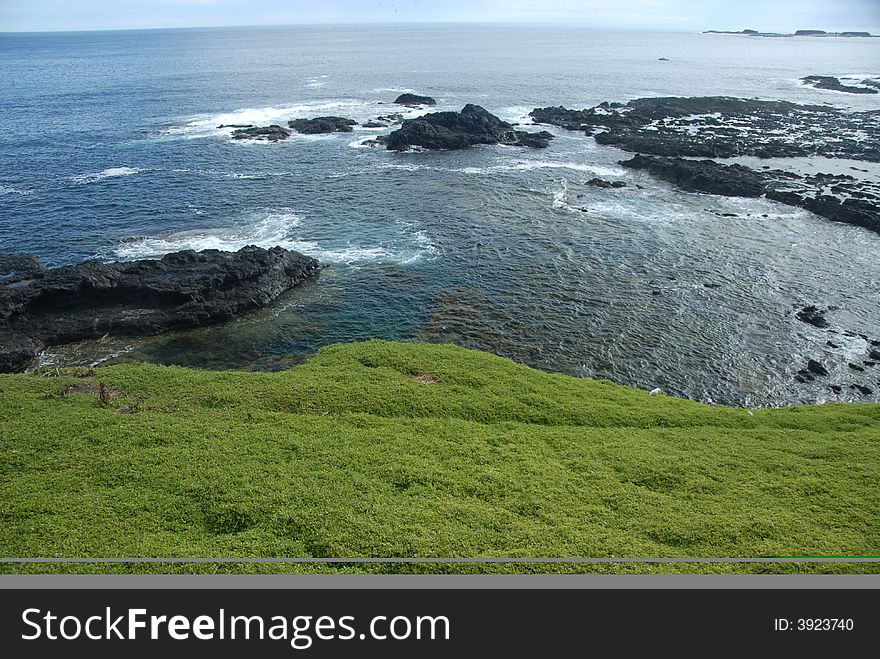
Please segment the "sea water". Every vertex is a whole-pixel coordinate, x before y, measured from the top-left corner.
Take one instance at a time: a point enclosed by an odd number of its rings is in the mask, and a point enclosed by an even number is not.
[[[847,360],[863,357],[868,345],[860,334],[880,339],[880,235],[766,200],[689,194],[618,164],[630,154],[558,128],[548,150],[487,146],[457,152],[393,153],[363,144],[386,130],[355,127],[354,133],[299,135],[278,143],[235,141],[224,124],[284,124],[292,118],[337,115],[363,122],[396,111],[412,118],[426,111],[392,105],[397,94],[411,91],[436,97],[439,111],[476,103],[508,121],[527,124],[533,107],[562,104],[574,108],[655,95],[728,95],[830,105],[855,110],[880,110],[880,95],[852,95],[807,87],[798,80],[807,75],[859,76],[880,74],[880,39],[756,38],[728,35],[607,31],[540,26],[377,25],[156,30],[0,35],[0,252],[37,254],[46,267],[83,261],[149,258],[180,249],[237,249],[250,243],[299,250],[329,265],[318,278],[285,295],[274,305],[224,325],[145,339],[113,338],[50,349],[41,359],[50,365],[142,360],[210,368],[280,369],[297,363],[327,343],[374,338],[449,342],[486,350],[547,371],[602,378],[708,402],[758,406],[834,400],[880,400],[845,388],[835,395],[827,384],[848,382]],[[794,318],[796,310],[808,304],[831,308],[829,329],[817,329]],[[810,357],[827,363],[832,375],[822,382],[798,383],[793,377]],[[594,176],[627,182],[626,189],[596,189],[583,184]]]

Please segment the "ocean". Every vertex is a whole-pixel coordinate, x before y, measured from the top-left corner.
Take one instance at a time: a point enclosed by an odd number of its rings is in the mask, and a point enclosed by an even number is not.
[[[325,344],[374,338],[449,342],[498,354],[546,371],[599,378],[716,404],[771,406],[839,400],[880,400],[880,385],[867,397],[846,387],[836,394],[827,385],[847,381],[847,360],[868,349],[862,334],[880,338],[880,235],[769,201],[690,194],[618,164],[631,155],[581,134],[549,127],[557,137],[546,150],[491,145],[458,152],[394,153],[362,144],[386,130],[355,127],[354,133],[293,137],[277,144],[234,140],[225,124],[265,124],[335,114],[362,122],[402,109],[391,102],[405,90],[435,97],[440,111],[477,103],[507,121],[527,123],[530,109],[551,105],[579,108],[649,96],[725,95],[831,105],[857,110],[880,109],[880,95],[854,95],[811,88],[798,81],[805,75],[867,76],[880,74],[880,39],[754,38],[731,35],[610,31],[542,26],[462,25],[375,25],[191,29],[0,35],[0,252],[38,255],[44,265],[153,257],[176,250],[280,245],[315,257],[328,266],[317,279],[287,294],[273,306],[218,326],[142,339],[114,337],[49,349],[41,358],[43,364],[70,365],[140,360],[205,368],[278,370],[299,363]],[[794,376],[810,357],[835,363],[823,382],[796,382]],[[795,319],[797,309],[811,304],[830,309],[828,330]],[[626,181],[627,188],[608,190],[583,186],[592,177]],[[791,165],[820,172],[828,163],[801,161]],[[858,163],[878,177],[877,164]],[[408,118],[427,111],[403,108]]]

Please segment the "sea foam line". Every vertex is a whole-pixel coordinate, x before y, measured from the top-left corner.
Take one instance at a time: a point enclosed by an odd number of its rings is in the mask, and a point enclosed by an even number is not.
[[[135,168],[124,166],[110,168],[97,172],[82,174],[69,177],[69,180],[77,184],[88,184],[97,182],[104,179],[134,175],[147,170],[140,168]]]
[[[387,263],[410,264],[435,255],[439,252],[425,231],[400,226],[401,236],[392,240],[392,244],[359,245],[349,242],[343,245],[328,244],[302,237],[297,231],[303,224],[303,217],[289,209],[279,209],[264,212],[251,217],[249,222],[240,226],[198,229],[167,234],[160,236],[131,238],[116,244],[112,250],[114,258],[125,260],[156,258],[168,253],[189,249],[197,251],[212,249],[224,251],[236,251],[247,245],[255,245],[265,248],[278,246],[312,256],[322,262],[351,265],[367,263]]]

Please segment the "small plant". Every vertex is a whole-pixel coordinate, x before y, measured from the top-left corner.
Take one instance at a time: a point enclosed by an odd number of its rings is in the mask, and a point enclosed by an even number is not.
[[[99,382],[99,398],[102,405],[107,406],[111,401],[112,395],[109,389],[104,382]]]

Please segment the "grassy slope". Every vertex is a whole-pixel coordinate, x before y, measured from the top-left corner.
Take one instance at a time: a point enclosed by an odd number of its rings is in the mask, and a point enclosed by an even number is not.
[[[54,377],[0,375],[0,555],[28,557],[170,556],[453,557],[664,557],[845,556],[880,555],[880,405],[833,405],[748,412],[648,394],[606,382],[546,374],[485,354],[455,347],[374,342],[327,347],[305,365],[280,373],[212,372],[148,365],[109,367],[84,378],[66,370]],[[873,566],[638,565],[634,566],[361,566],[200,566],[200,570],[249,571],[483,571],[876,571]],[[3,564],[0,571],[189,571],[193,566],[28,566]],[[107,405],[93,392],[60,394],[69,385],[83,389],[103,381],[117,396]],[[430,375],[437,383],[417,381],[418,375]],[[135,414],[116,411],[135,404]]]

